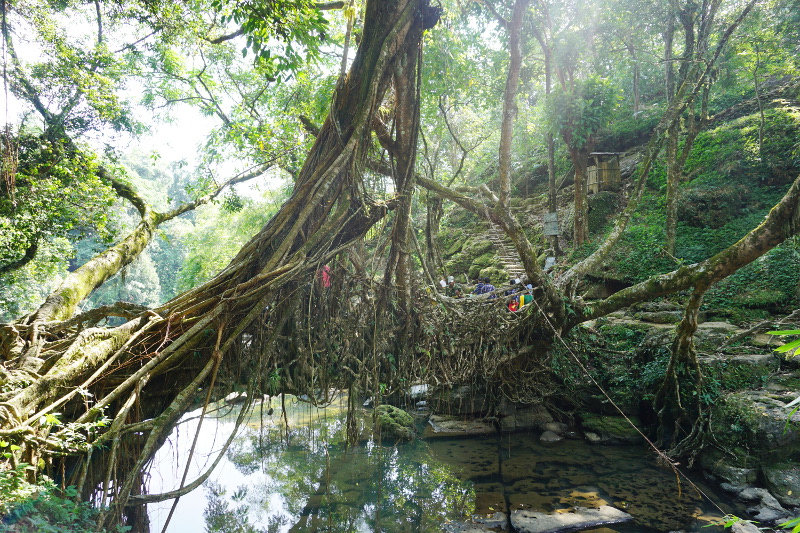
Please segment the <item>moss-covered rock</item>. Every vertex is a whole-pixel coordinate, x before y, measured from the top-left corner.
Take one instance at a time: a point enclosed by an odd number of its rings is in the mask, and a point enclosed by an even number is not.
[[[377,417],[380,430],[382,435],[403,440],[410,440],[414,438],[415,432],[415,427],[414,418],[409,414],[403,410],[394,406],[384,404],[377,407],[378,418]]]
[[[470,279],[474,279],[480,276],[482,270],[495,265],[496,257],[493,252],[487,252],[476,258],[473,261],[469,268],[468,273]]]
[[[778,370],[781,361],[776,355],[769,353],[763,354],[752,354],[716,357],[705,357],[700,359],[704,375],[717,383],[722,390],[729,391],[742,390],[746,388],[761,388],[766,384],[770,376]]]
[[[588,223],[590,232],[595,233],[603,229],[615,213],[619,210],[620,198],[620,194],[609,191],[601,191],[588,197],[589,210],[588,215]]]
[[[490,240],[481,238],[467,238],[462,241],[459,252],[454,254],[446,261],[445,266],[448,272],[456,276],[465,275],[472,279],[478,276],[480,269],[489,266],[496,260],[494,252],[493,244]],[[452,250],[449,246],[448,253]]]
[[[464,246],[466,239],[455,239],[453,243],[448,246],[443,255],[448,258],[460,252]]]
[[[506,283],[509,276],[505,269],[494,265],[481,269],[478,275],[481,278],[490,278],[492,284],[496,286]]]
[[[657,311],[653,312],[646,312],[636,313],[633,317],[641,321],[659,324],[676,324],[681,321],[683,313],[680,311]]]
[[[607,443],[620,442],[637,443],[643,440],[641,435],[636,428],[640,426],[640,422],[638,418],[634,416],[629,416],[630,422],[625,418],[616,416],[602,416],[587,414],[583,416],[581,426],[587,431],[595,434],[599,436],[601,442],[609,442]],[[631,421],[636,427],[632,426]]]
[[[474,258],[478,257],[493,251],[494,247],[493,242],[487,239],[474,239],[466,242],[462,252]]]
[[[710,418],[711,422],[710,430],[719,445],[723,447],[734,459],[731,464],[738,467],[750,467],[783,460],[800,452],[800,413],[795,413],[790,417],[790,411],[785,405],[796,396],[796,392],[775,388],[775,383],[771,381],[766,389],[758,391],[745,391],[732,393],[717,399],[713,406]]]

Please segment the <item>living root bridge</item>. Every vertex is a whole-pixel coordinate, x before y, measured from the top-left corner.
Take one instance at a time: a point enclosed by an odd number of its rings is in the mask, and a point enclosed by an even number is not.
[[[423,0],[370,1],[366,9],[364,34],[349,74],[338,84],[330,112],[297,179],[293,194],[280,210],[221,273],[209,282],[116,328],[83,328],[81,320],[65,330],[60,323],[41,320],[35,328],[9,326],[4,329],[3,345],[23,351],[8,363],[0,399],[0,434],[20,447],[12,458],[18,463],[56,465],[58,456],[64,458],[61,468],[49,473],[65,473],[64,484],[77,484],[87,497],[99,486],[105,486],[101,499],[111,498],[113,511],[106,516],[107,524],[120,520],[130,497],[144,489],[143,471],[176,422],[197,400],[197,393],[226,366],[264,363],[268,354],[261,352],[251,361],[228,360],[242,355],[242,334],[258,335],[256,319],[289,327],[287,305],[296,300],[297,288],[314,278],[315,271],[358,241],[395,204],[369,201],[361,176],[370,142],[371,126],[396,71],[399,58],[418,55],[423,29],[435,23],[439,13]],[[265,364],[256,366],[251,386],[259,383]],[[146,529],[133,512],[129,515],[133,529]],[[267,335],[274,340],[281,338],[281,327]],[[414,152],[405,155],[413,165]]]

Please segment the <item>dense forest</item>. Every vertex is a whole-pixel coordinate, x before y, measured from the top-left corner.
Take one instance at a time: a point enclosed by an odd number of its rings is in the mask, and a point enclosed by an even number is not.
[[[786,332],[780,368],[789,368],[800,305],[800,4],[795,0],[618,1],[544,0],[189,1],[2,1],[4,123],[0,191],[0,474],[0,508],[4,515],[39,491],[74,498],[97,531],[123,527],[148,531],[145,503],[177,498],[202,485],[213,468],[170,494],[151,494],[146,483],[151,460],[183,415],[241,391],[247,408],[260,398],[288,392],[325,405],[339,390],[348,392],[353,412],[367,396],[376,404],[394,403],[410,385],[425,384],[438,393],[467,385],[486,402],[477,412],[502,421],[504,404],[544,406],[558,420],[571,421],[602,385],[620,414],[634,409],[666,462],[700,463],[744,439],[713,413],[730,391],[730,373],[708,368],[704,355],[738,352],[749,338],[772,329]],[[639,323],[621,323],[620,316],[670,324],[647,349]],[[727,322],[741,332],[709,340],[698,331],[702,322]],[[779,459],[794,460],[799,444],[794,440]],[[783,412],[788,432],[796,411]]]

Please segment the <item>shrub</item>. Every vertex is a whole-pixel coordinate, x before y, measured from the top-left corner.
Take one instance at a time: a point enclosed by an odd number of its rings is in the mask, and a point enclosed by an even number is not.
[[[42,477],[36,484],[28,483],[25,476],[28,465],[22,464],[16,468],[0,467],[0,513],[3,517],[0,523],[0,532],[17,533],[100,533],[104,531],[97,527],[96,520],[99,511],[88,502],[77,501],[78,493],[74,487],[68,487],[62,491],[47,477]],[[114,531],[121,532],[129,530],[129,527],[118,526]]]

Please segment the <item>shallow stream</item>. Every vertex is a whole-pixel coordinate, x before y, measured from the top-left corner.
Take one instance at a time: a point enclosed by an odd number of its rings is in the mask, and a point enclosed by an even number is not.
[[[683,480],[679,484],[672,469],[658,465],[654,454],[641,446],[593,446],[582,440],[568,440],[553,444],[540,443],[537,432],[486,437],[422,439],[403,444],[379,444],[365,438],[359,446],[347,450],[344,444],[346,400],[340,400],[323,410],[286,397],[286,430],[280,400],[256,409],[205,486],[180,499],[166,532],[368,532],[441,532],[449,522],[466,521],[473,515],[489,516],[522,508],[549,512],[574,506],[595,507],[608,503],[633,515],[634,522],[591,531],[598,533],[623,532],[696,531],[724,514]],[[196,413],[177,429],[155,460],[150,487],[151,494],[178,487],[197,425]],[[222,417],[205,419],[187,481],[193,480],[209,464],[235,425],[236,408]],[[152,532],[161,531],[167,518],[171,501],[148,506]],[[724,511],[743,516],[744,510],[724,503],[723,496],[694,478],[694,482]],[[369,415],[359,420],[359,429],[365,436],[370,432]],[[710,533],[723,529],[714,527],[701,530]]]

